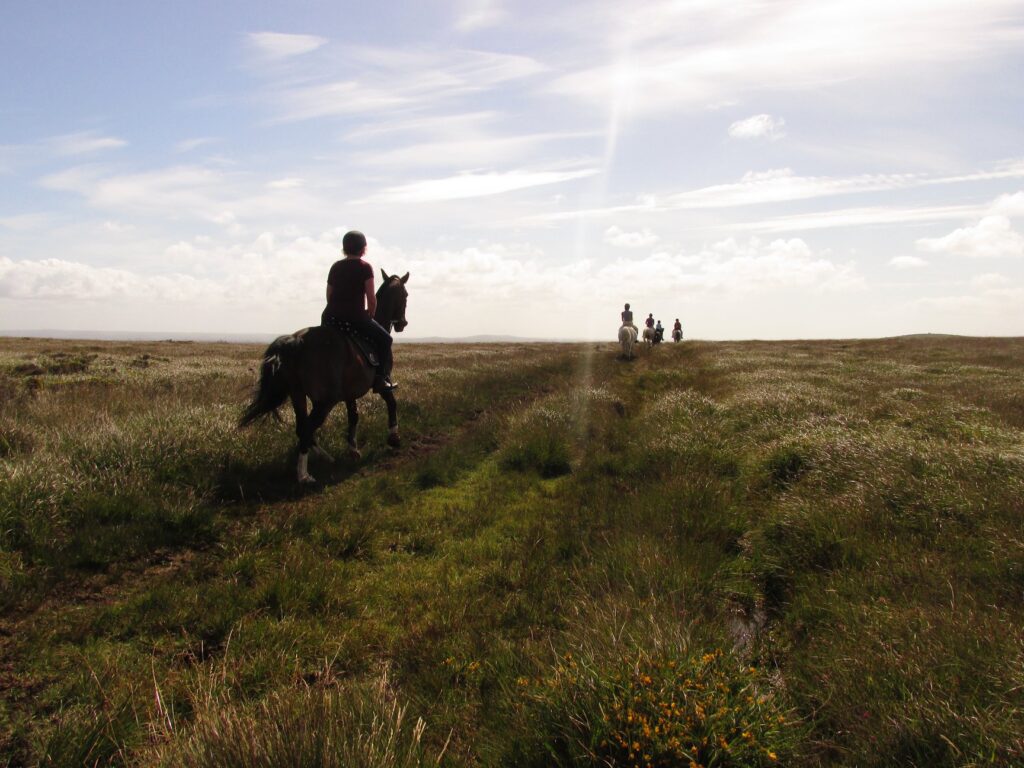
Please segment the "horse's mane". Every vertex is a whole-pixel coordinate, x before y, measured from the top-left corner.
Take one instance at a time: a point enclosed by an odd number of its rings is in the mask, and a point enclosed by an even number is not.
[[[387,278],[387,280],[382,282],[378,288],[375,295],[379,299],[386,288],[392,285],[397,281],[400,281],[400,277],[393,275]]]

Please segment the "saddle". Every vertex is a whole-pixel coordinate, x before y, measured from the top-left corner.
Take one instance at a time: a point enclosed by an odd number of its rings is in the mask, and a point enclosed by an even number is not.
[[[333,318],[329,318],[326,322],[327,325],[340,333],[354,344],[358,350],[364,357],[369,365],[375,368],[379,366],[379,358],[370,339],[356,330],[349,322]]]

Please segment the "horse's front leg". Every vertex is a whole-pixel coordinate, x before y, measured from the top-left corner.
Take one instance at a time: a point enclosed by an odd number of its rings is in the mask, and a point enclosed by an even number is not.
[[[398,448],[401,444],[398,428],[397,411],[397,404],[393,391],[387,390],[380,393],[387,406],[388,416],[388,431],[387,444],[393,448]]]
[[[356,438],[357,426],[359,418],[356,401],[354,399],[345,401],[347,411],[348,423],[348,428],[347,439],[350,457],[357,460],[361,458],[361,453],[358,448]]]

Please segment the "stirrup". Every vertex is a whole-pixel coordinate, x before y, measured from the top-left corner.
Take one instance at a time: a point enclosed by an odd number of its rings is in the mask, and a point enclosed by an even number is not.
[[[398,384],[393,382],[387,377],[380,376],[375,379],[373,387],[374,392],[380,393],[393,391],[398,388]]]

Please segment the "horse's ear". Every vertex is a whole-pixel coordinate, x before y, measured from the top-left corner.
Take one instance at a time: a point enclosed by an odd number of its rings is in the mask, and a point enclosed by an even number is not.
[[[408,282],[410,275],[408,271],[405,275],[400,278],[400,283],[405,284]]]
[[[390,278],[386,272],[383,268],[381,268],[381,272],[383,280],[385,283],[389,281]]]

